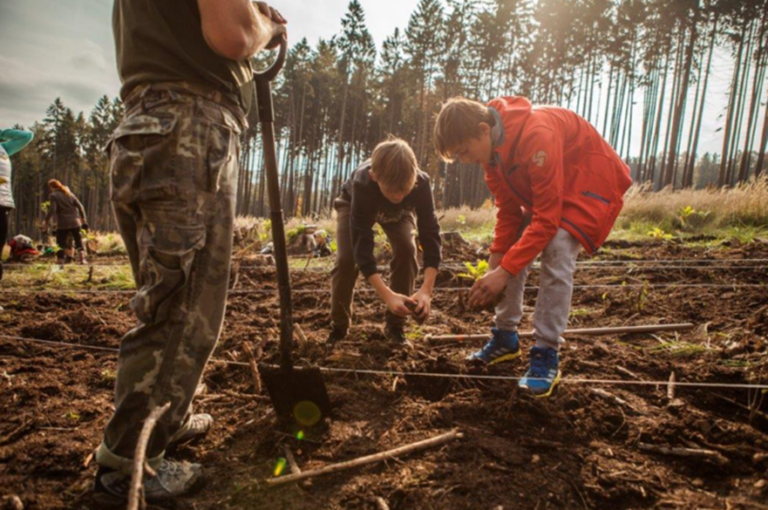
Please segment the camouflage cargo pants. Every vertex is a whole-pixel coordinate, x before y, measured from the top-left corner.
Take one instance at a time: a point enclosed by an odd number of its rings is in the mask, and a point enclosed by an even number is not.
[[[208,98],[153,86],[128,97],[126,115],[114,134],[110,149],[113,208],[128,252],[138,291],[130,304],[139,322],[121,340],[116,383],[115,412],[108,424],[96,458],[100,465],[129,472],[141,426],[151,410],[170,401],[172,405],[158,423],[148,446],[147,457],[153,467],[159,465],[171,437],[184,423],[191,410],[191,401],[208,359],[216,344],[223,321],[229,277],[237,183],[240,121],[231,111]]]

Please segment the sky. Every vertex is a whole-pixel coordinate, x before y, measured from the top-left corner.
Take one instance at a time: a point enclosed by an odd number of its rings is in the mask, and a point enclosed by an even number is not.
[[[46,108],[58,97],[76,112],[90,112],[99,97],[105,94],[113,98],[119,91],[111,26],[112,0],[0,0],[0,120],[0,125],[7,126],[17,123],[28,126],[44,117]],[[320,38],[329,38],[340,31],[340,21],[347,9],[348,0],[282,1],[273,3],[289,22],[289,38],[295,43],[305,36],[313,46]],[[369,28],[377,46],[398,27],[405,27],[417,0],[362,0]]]
[[[119,89],[111,27],[112,0],[0,0],[0,123],[3,127],[18,124],[27,126],[44,118],[46,109],[57,96],[76,112],[89,113],[101,95],[117,96]],[[313,45],[321,38],[329,38],[340,31],[340,21],[347,10],[348,0],[275,0],[275,5],[289,22],[289,38],[293,43],[304,37]],[[701,151],[719,151],[723,133],[718,131],[723,122],[719,118],[725,110],[733,59],[722,50],[714,60],[706,104],[700,147]],[[369,29],[377,46],[398,27],[404,29],[419,0],[361,0]],[[640,142],[639,120],[635,120],[631,154],[637,154]],[[642,112],[642,91],[637,91],[634,119],[640,119]],[[688,107],[687,123],[691,111]]]

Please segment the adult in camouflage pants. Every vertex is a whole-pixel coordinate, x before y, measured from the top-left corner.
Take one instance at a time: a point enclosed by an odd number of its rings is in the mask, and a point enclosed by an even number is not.
[[[221,93],[199,91],[189,84],[176,83],[167,85],[142,86],[133,91],[126,102],[126,116],[114,134],[110,149],[113,205],[120,231],[125,242],[137,286],[137,292],[131,304],[139,323],[121,339],[116,386],[116,410],[106,429],[104,441],[96,454],[99,465],[129,473],[132,468],[134,451],[143,420],[152,409],[170,400],[171,406],[158,422],[147,451],[150,466],[158,467],[169,442],[179,433],[191,411],[191,402],[205,366],[216,343],[223,322],[229,278],[238,167],[239,137],[244,121],[241,110],[225,107]]]

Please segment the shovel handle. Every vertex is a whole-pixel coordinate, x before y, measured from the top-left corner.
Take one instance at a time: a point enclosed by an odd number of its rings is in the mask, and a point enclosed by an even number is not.
[[[269,68],[262,72],[255,72],[254,76],[257,81],[261,81],[270,82],[274,80],[283,67],[286,59],[288,43],[286,35],[280,35],[280,44],[277,58]]]

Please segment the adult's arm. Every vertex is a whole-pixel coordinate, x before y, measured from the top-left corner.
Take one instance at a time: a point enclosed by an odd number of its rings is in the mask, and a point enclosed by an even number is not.
[[[251,57],[259,51],[268,47],[271,41],[281,34],[285,34],[285,20],[275,9],[271,8],[264,2],[253,3],[248,0],[197,0],[201,16],[202,31],[205,39],[210,48],[223,57],[233,60],[243,60]]]
[[[6,129],[1,131],[0,132],[0,142],[9,156],[11,156],[23,149],[26,145],[30,143],[33,138],[33,133],[25,130]]]
[[[84,207],[80,201],[75,196],[74,199],[82,221],[82,223],[87,224],[87,218],[86,213]]]

